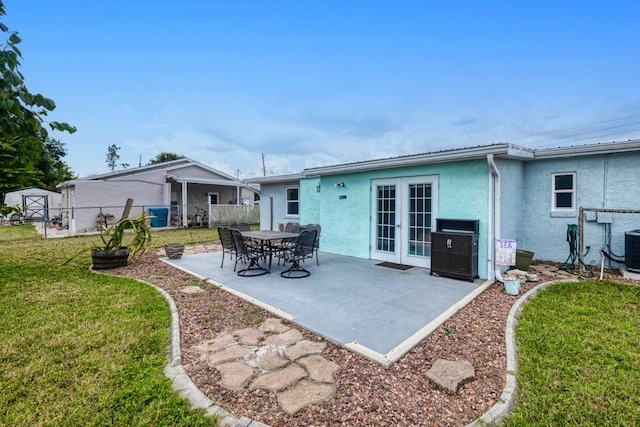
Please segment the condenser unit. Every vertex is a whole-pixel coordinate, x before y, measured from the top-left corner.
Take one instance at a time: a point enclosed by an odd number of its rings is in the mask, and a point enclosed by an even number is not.
[[[631,231],[625,233],[625,266],[630,270],[636,272],[640,272],[640,229]]]

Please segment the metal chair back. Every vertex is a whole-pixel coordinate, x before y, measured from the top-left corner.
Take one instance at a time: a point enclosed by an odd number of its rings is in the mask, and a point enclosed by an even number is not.
[[[238,276],[245,276],[250,277],[265,274],[269,271],[259,264],[259,260],[265,256],[264,253],[259,245],[255,245],[249,244],[240,231],[232,228],[231,231],[236,251],[236,262],[233,270],[236,271],[237,263],[240,261],[245,261],[249,262],[249,266],[237,272]]]
[[[237,255],[235,246],[231,231],[228,227],[218,227],[218,232],[223,250],[221,268],[222,268],[224,263],[225,253],[230,254],[230,259],[233,259],[233,255]]]

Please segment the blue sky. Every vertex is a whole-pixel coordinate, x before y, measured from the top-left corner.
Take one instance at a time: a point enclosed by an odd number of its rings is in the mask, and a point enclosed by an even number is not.
[[[23,72],[28,89],[54,99],[58,108],[47,118],[71,123],[79,129],[74,135],[56,134],[68,147],[67,162],[79,176],[108,172],[106,153],[111,143],[121,147],[119,162],[137,167],[164,151],[179,153],[241,178],[263,175],[263,161],[267,174],[295,173],[309,167],[504,142],[537,148],[640,138],[640,45],[636,27],[640,21],[640,1],[481,1],[268,1],[60,0],[4,0],[7,14],[2,20],[22,37]]]

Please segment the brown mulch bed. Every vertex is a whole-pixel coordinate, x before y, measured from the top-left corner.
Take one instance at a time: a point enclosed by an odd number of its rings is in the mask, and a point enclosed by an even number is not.
[[[222,333],[253,326],[274,315],[222,290],[216,288],[159,260],[157,253],[150,252],[135,260],[128,266],[112,272],[153,283],[167,291],[175,301],[179,311],[183,365],[193,382],[216,403],[238,417],[244,416],[272,426],[381,425],[414,426],[463,426],[478,418],[494,404],[503,391],[506,371],[505,326],[508,313],[518,298],[505,293],[501,284],[495,284],[456,314],[388,369],[328,341],[323,356],[341,366],[336,376],[337,389],[334,398],[322,404],[310,406],[291,416],[280,410],[274,394],[264,390],[229,391],[219,385],[220,376],[216,370],[207,366],[193,346]],[[455,396],[439,389],[430,383],[424,375],[437,359],[467,360],[475,367],[476,379],[462,386]],[[211,292],[189,295],[179,292],[180,287],[197,284]],[[308,340],[324,341],[321,337],[299,328]],[[524,283],[521,288],[522,295],[538,283]],[[621,276],[607,272],[607,278],[621,281]],[[540,282],[552,280],[551,276],[540,275]]]

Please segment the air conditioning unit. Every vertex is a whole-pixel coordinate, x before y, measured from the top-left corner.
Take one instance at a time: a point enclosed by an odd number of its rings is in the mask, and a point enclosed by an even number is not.
[[[625,266],[630,270],[636,272],[640,272],[640,229],[631,231],[625,233]]]
[[[284,232],[286,227],[287,222],[278,222],[278,229],[280,232]]]

